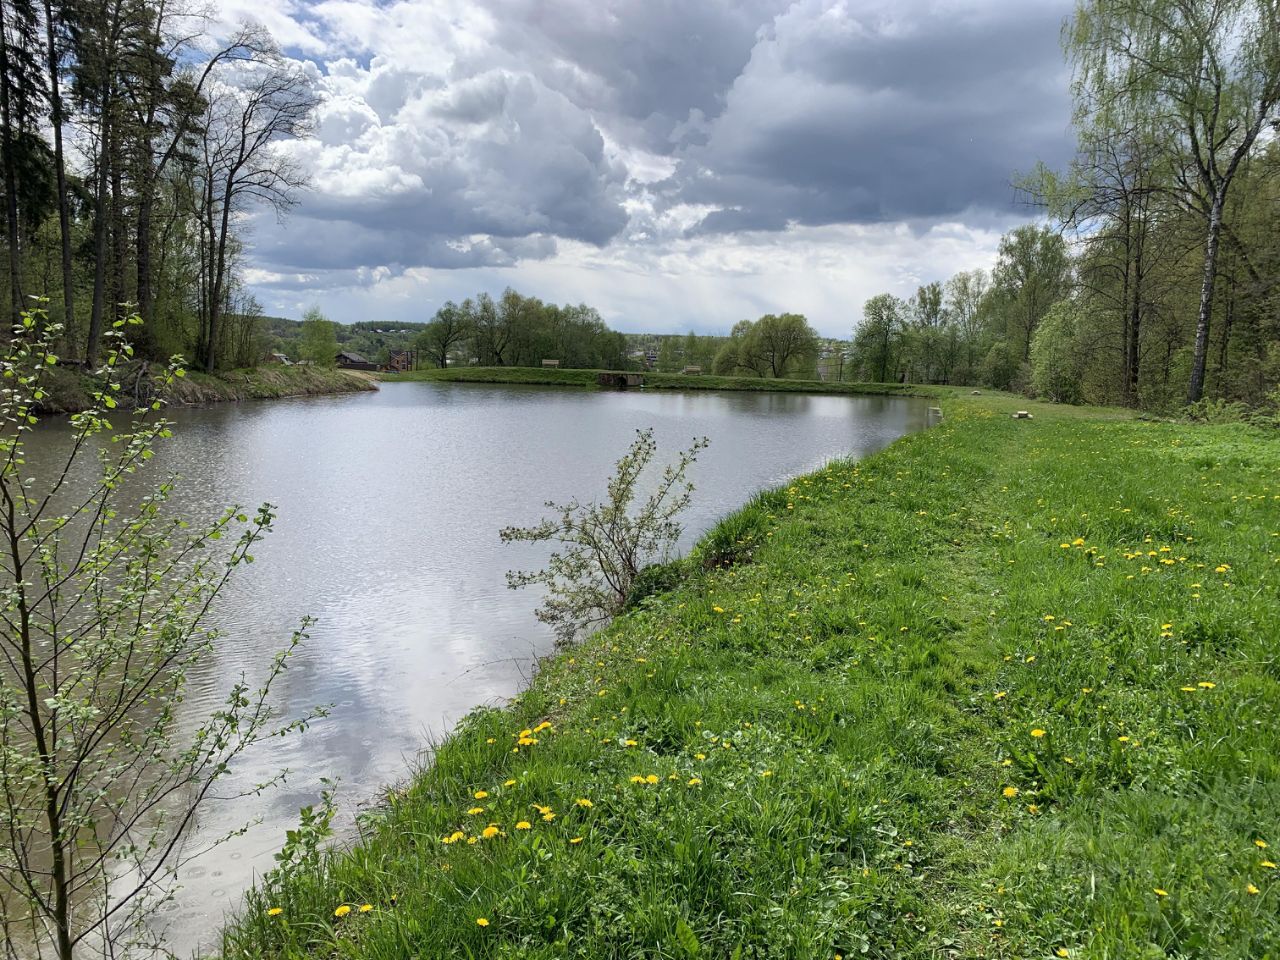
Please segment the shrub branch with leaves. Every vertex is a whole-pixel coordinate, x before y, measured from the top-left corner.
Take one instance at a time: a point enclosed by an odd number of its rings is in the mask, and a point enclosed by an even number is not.
[[[633,513],[633,507],[642,494],[641,482],[658,449],[651,429],[639,430],[627,453],[617,463],[603,502],[582,504],[575,500],[563,505],[548,501],[545,506],[556,514],[533,527],[508,527],[499,532],[503,542],[544,542],[558,545],[541,571],[511,571],[507,576],[510,589],[542,585],[547,592],[536,616],[552,627],[559,643],[569,643],[582,633],[603,625],[623,609],[638,574],[649,564],[668,559],[682,532],[677,518],[689,505],[694,488],[686,473],[709,442],[706,438],[697,439],[663,470],[654,488]]]
[[[27,313],[0,355],[0,711],[0,937],[9,956],[117,955],[132,945],[158,946],[155,933],[141,922],[172,891],[178,869],[201,851],[184,844],[197,813],[238,756],[258,742],[300,730],[320,712],[282,721],[270,704],[269,692],[303,641],[308,620],[270,661],[255,685],[240,677],[221,705],[196,723],[178,714],[189,671],[211,650],[217,634],[207,623],[211,605],[235,571],[253,560],[252,550],[272,528],[272,506],[264,503],[252,516],[231,507],[205,526],[191,523],[164,510],[175,480],[144,487],[138,472],[171,430],[157,399],[133,411],[130,426],[119,432],[109,419],[122,403],[121,373],[134,354],[124,335],[132,321],[119,321],[111,330],[90,408],[69,418],[70,439],[51,473],[28,468],[24,438],[33,427],[58,331],[40,310]],[[155,397],[184,373],[178,357],[154,375]],[[261,792],[265,783],[248,786],[238,796]],[[222,838],[201,838],[204,849]]]

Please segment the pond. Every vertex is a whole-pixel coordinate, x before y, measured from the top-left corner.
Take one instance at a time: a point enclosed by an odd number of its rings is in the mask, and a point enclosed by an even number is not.
[[[505,571],[538,566],[546,548],[498,541],[500,527],[537,522],[545,500],[595,499],[638,428],[653,427],[663,461],[702,435],[712,442],[690,473],[697,487],[681,547],[756,492],[840,457],[868,455],[929,421],[927,401],[898,397],[851,397],[761,393],[602,392],[492,385],[393,383],[373,393],[171,410],[176,435],[163,444],[150,469],[182,474],[172,503],[187,515],[210,518],[221,505],[272,503],[278,506],[276,530],[219,601],[215,613],[222,635],[214,656],[196,672],[183,710],[194,717],[213,708],[240,673],[258,674],[305,614],[318,618],[309,640],[278,687],[278,702],[290,714],[328,703],[332,711],[304,734],[259,750],[235,771],[239,784],[259,783],[283,766],[291,771],[286,785],[260,797],[205,808],[197,829],[208,838],[253,819],[261,821],[242,836],[217,848],[183,873],[183,891],[156,921],[168,928],[172,946],[185,953],[207,938],[271,859],[302,806],[316,801],[323,778],[337,780],[347,826],[359,804],[375,800],[381,788],[405,778],[427,746],[478,705],[500,703],[526,683],[537,657],[552,649],[551,634],[533,617],[537,594],[506,589]],[[32,453],[53,452],[66,432],[51,420],[32,433]]]

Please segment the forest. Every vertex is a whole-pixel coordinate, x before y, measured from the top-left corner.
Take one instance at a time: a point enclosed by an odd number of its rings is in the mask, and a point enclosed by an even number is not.
[[[1039,169],[1018,179],[1019,192],[1044,221],[1019,227],[1002,238],[994,270],[961,272],[947,281],[925,284],[907,300],[885,294],[866,301],[851,353],[856,377],[874,380],[984,385],[1027,392],[1052,400],[1169,410],[1191,405],[1280,406],[1280,219],[1280,120],[1280,13],[1274,5],[1119,1],[1081,4],[1063,37],[1072,67],[1076,155],[1068,170]]]
[[[306,180],[281,144],[306,135],[317,97],[303,65],[286,58],[269,33],[261,27],[244,27],[220,43],[208,40],[209,17],[193,8],[151,0],[3,0],[0,4],[0,172],[5,206],[3,291],[12,318],[41,300],[62,333],[58,348],[63,357],[94,367],[101,354],[103,332],[135,313],[144,321],[133,338],[141,355],[159,360],[180,353],[208,372],[258,362],[263,344],[259,307],[245,287],[244,229],[253,213],[286,214]]]

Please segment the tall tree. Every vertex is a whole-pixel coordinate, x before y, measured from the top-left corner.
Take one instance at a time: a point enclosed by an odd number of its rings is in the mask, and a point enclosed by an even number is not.
[[[1071,260],[1061,235],[1050,227],[1027,224],[1007,233],[1000,241],[993,286],[1000,296],[1009,340],[1024,363],[1029,360],[1031,342],[1037,325],[1052,304],[1066,295],[1069,289]]]
[[[210,98],[203,122],[199,177],[202,189],[201,216],[204,241],[204,283],[202,335],[200,339],[200,361],[205,370],[212,373],[218,366],[221,328],[229,287],[228,268],[233,251],[232,218],[252,201],[267,206],[281,216],[296,200],[296,194],[306,178],[276,147],[278,142],[305,134],[317,101],[308,73],[273,50],[236,70],[226,70],[220,79],[218,94]]]
[[[1162,139],[1175,158],[1184,202],[1204,217],[1203,260],[1191,368],[1187,390],[1187,402],[1197,402],[1204,394],[1205,373],[1224,214],[1231,186],[1267,123],[1274,119],[1280,99],[1280,5],[1273,0],[1080,0],[1067,35],[1067,49],[1075,64],[1077,92],[1086,92],[1102,116],[1152,116],[1162,126]]]

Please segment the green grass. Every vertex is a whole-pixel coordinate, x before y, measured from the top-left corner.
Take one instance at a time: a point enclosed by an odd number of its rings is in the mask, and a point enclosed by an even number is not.
[[[950,392],[945,388],[914,384],[842,382],[644,372],[644,390],[704,390],[785,392],[882,395],[889,394],[931,397],[940,396]],[[444,369],[431,369],[402,374],[381,374],[381,378],[390,381],[426,381],[550,385],[598,389],[597,375],[604,371],[577,369],[553,369],[514,367],[455,367]]]
[[[304,366],[272,366],[231,370],[211,375],[192,370],[172,385],[165,398],[168,403],[179,405],[255,399],[270,399],[376,390],[376,385],[371,377],[350,371]],[[56,367],[48,372],[48,395],[42,405],[42,412],[49,414],[73,413],[88,408],[95,385],[94,378],[80,370],[67,367]]]
[[[839,463],[758,498],[704,540],[685,577],[673,592],[654,595],[585,645],[547,661],[531,687],[506,709],[477,711],[436,751],[435,760],[366,822],[362,841],[274,892],[256,891],[222,944],[225,957],[734,958],[1258,958],[1280,954],[1280,833],[1280,439],[1255,429],[1139,422],[1114,412],[1032,405],[1034,421],[1011,421],[1012,400],[987,397],[948,401],[945,422],[860,463]]]

